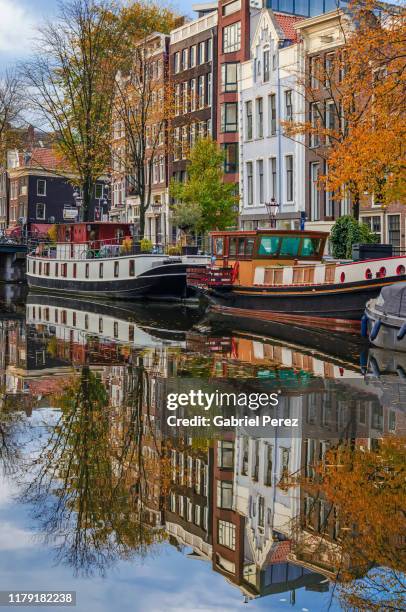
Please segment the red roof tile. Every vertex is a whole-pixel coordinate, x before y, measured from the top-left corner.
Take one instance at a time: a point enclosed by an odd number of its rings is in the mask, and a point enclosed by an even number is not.
[[[286,39],[290,40],[294,42],[298,42],[298,34],[293,26],[298,22],[303,20],[305,18],[301,16],[290,15],[279,13],[274,11],[274,15],[277,22],[284,34]]]
[[[50,148],[38,147],[31,149],[30,154],[31,156],[29,160],[24,159],[24,154],[21,155],[21,164],[26,167],[32,167],[52,170],[56,169],[63,170],[69,170],[67,162],[63,158],[63,157],[54,150]]]

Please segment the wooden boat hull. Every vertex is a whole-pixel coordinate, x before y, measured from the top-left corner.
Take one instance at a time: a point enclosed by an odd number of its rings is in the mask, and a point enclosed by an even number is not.
[[[377,296],[383,286],[406,280],[406,275],[361,281],[346,284],[316,285],[293,287],[231,287],[205,289],[203,293],[209,300],[213,309],[225,315],[243,317],[254,318],[260,321],[276,321],[339,331],[358,331],[361,318],[368,300]]]

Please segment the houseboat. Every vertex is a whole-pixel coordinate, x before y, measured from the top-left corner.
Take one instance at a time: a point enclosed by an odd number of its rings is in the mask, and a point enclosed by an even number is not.
[[[56,226],[57,235],[55,243],[41,242],[27,256],[27,279],[29,287],[34,289],[95,298],[124,299],[130,300],[138,298],[177,299],[188,297],[190,291],[186,284],[186,268],[190,265],[199,267],[207,264],[208,257],[193,255],[170,256],[160,252],[145,253],[140,251],[140,245],[132,240],[129,224],[117,223],[93,222],[88,223],[61,224]]]
[[[369,300],[366,306],[365,313],[362,319],[361,331],[363,336],[368,338],[374,346],[392,351],[406,351],[406,282],[404,283],[399,283],[383,288],[380,294],[377,298]]]
[[[383,286],[406,280],[406,257],[402,256],[356,261],[337,261],[323,258],[328,233],[313,231],[255,230],[257,231],[212,232],[213,253],[212,262],[205,268],[188,268],[188,286],[198,289],[209,301],[212,309],[236,320],[248,317],[261,321],[276,321],[339,331],[358,330],[367,300],[377,296]]]

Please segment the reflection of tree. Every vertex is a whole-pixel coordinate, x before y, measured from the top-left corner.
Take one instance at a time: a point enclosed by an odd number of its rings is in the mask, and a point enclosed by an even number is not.
[[[27,425],[24,414],[17,412],[5,410],[3,404],[3,408],[0,412],[0,469],[5,476],[11,476],[16,472],[20,462],[22,441],[21,440],[21,429]]]
[[[51,427],[45,444],[28,468],[30,479],[24,490],[23,500],[33,505],[35,517],[47,541],[56,547],[58,560],[72,565],[78,573],[90,574],[96,571],[101,573],[118,558],[128,558],[136,554],[144,554],[149,546],[160,538],[142,526],[142,509],[135,498],[132,476],[132,463],[138,451],[137,431],[141,428],[139,407],[137,402],[118,415],[112,412],[105,387],[100,379],[85,366],[77,377],[68,383],[63,392],[56,400],[57,407],[62,411],[57,423]]]
[[[318,503],[328,504],[323,521],[319,520],[318,531],[323,533],[324,545],[313,551],[316,555],[327,549],[326,544],[331,534],[330,526],[340,524],[335,546],[331,541],[332,565],[337,561],[337,545],[341,551],[337,586],[339,595],[345,609],[391,610],[405,609],[406,579],[406,550],[403,537],[406,532],[405,459],[405,438],[384,438],[377,449],[367,450],[348,444],[329,450],[322,464],[316,466],[314,476],[304,480],[304,489],[313,501],[313,507],[307,509],[306,523],[311,524],[313,511]]]

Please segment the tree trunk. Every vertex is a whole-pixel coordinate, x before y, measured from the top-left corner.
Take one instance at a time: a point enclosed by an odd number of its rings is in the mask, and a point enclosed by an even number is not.
[[[87,177],[83,183],[83,196],[81,216],[81,221],[87,222],[91,220],[89,217],[90,213],[90,209],[92,198],[93,187],[93,183],[90,177]]]
[[[140,204],[140,233],[139,237],[141,241],[144,237],[145,229],[145,209],[143,204]]]
[[[358,221],[359,220],[360,206],[360,198],[359,193],[355,193],[357,194],[354,194],[353,213],[354,218]]]

